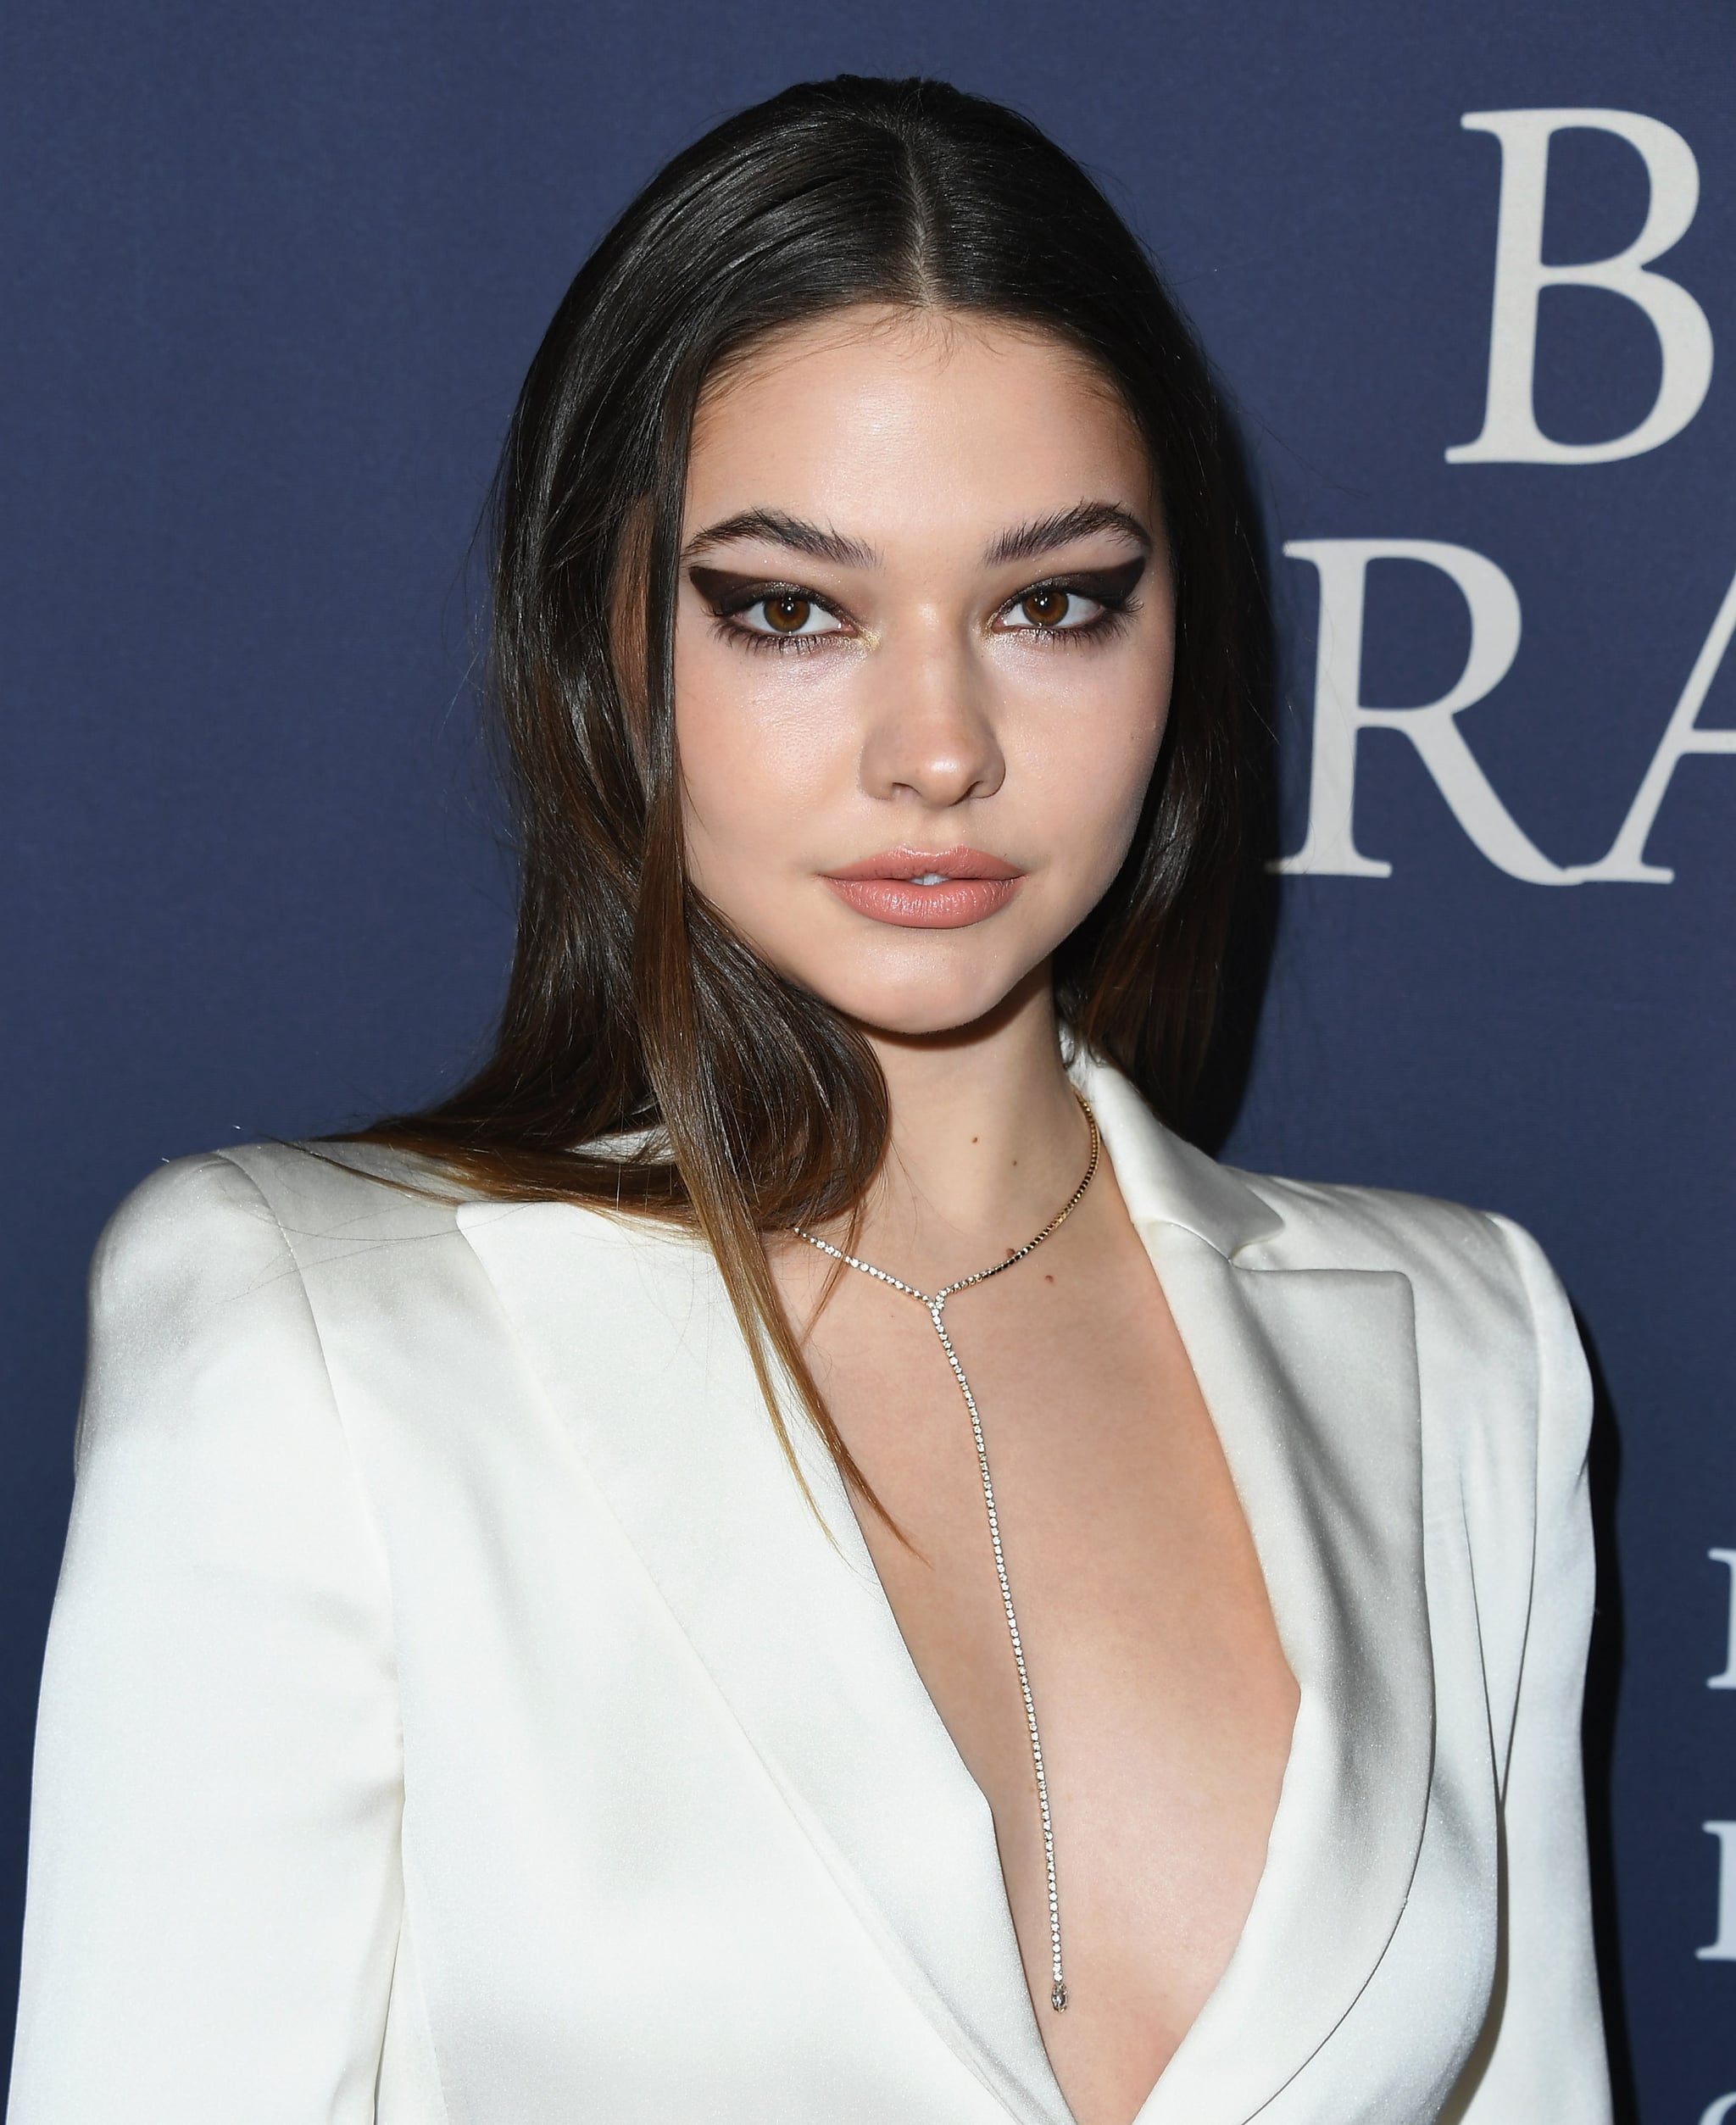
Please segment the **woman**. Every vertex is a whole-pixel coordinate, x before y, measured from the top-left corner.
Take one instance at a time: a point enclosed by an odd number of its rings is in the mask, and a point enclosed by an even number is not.
[[[165,1167],[117,1215],[99,1252],[75,1509],[45,1677],[14,2125],[829,2120],[1591,2125],[1608,2112],[1589,1937],[1576,1723],[1592,1577],[1583,1485],[1588,1377],[1562,1293],[1532,1240],[1505,1220],[1434,1201],[1232,1173],[1173,1135],[1206,1061],[1252,763],[1244,542],[1208,374],[1138,247],[1083,173],[1022,120],[936,83],[845,80],[796,88],[720,127],[657,176],[582,269],[534,360],[498,482],[493,657],[525,823],[520,943],[496,1053],[455,1099],[337,1145],[255,1147]]]

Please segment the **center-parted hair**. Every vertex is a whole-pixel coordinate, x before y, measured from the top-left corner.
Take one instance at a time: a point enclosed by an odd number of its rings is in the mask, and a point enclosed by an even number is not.
[[[690,884],[684,859],[672,688],[673,636],[687,453],[696,405],[708,378],[768,334],[855,303],[970,313],[1051,331],[1086,354],[1124,402],[1150,453],[1174,576],[1176,657],[1167,731],[1127,857],[1102,901],[1056,954],[1056,997],[1066,1036],[1126,1071],[1163,1117],[1183,1126],[1211,1043],[1259,743],[1249,665],[1260,625],[1251,549],[1217,395],[1197,343],[1140,244],[1084,170],[1026,118],[940,81],[846,76],[797,86],[728,120],[672,159],[630,204],[579,270],[535,355],[513,414],[492,495],[491,698],[506,743],[522,864],[515,957],[493,1052],[467,1084],[434,1109],[382,1121],[361,1136],[426,1154],[492,1195],[563,1200],[688,1225],[711,1245],[787,1451],[775,1376],[784,1373],[849,1478],[872,1500],[832,1425],[776,1297],[764,1235],[854,1210],[881,1164],[889,1130],[886,1088],[868,1044],[827,1004],[769,967]]]

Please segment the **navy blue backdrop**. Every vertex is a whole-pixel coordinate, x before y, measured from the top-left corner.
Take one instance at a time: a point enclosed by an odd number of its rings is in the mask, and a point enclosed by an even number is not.
[[[85,1260],[106,1211],[157,1160],[229,1140],[329,1127],[450,1083],[486,1032],[509,948],[511,886],[470,704],[474,518],[516,383],[568,276],[610,217],[665,155],[728,110],[806,74],[931,71],[1017,103],[1087,161],[1160,255],[1232,389],[1262,494],[1285,660],[1286,849],[1282,931],[1252,1077],[1227,1150],[1242,1164],[1422,1189],[1512,1212],[1539,1235],[1579,1306],[1605,1393],[1598,1445],[1605,1585],[1589,1733],[1603,1941],[1619,2075],[1645,2125],[1719,2125],[1736,2083],[1736,1443],[1732,1432],[1731,945],[1736,671],[1719,670],[1736,549],[1736,141],[1729,120],[1736,18],[1702,4],[1147,0],[879,0],[872,10],[667,0],[343,1],[279,9],[14,0],[0,33],[0,240],[4,246],[3,943],[5,1504],[0,1526],[0,1936],[14,1953],[36,1678],[69,1494]],[[1591,269],[1538,292],[1539,261]]]

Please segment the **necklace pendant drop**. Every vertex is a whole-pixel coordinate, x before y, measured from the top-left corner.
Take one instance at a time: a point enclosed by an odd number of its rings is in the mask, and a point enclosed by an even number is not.
[[[921,1303],[927,1313],[966,1409],[986,1513],[991,1553],[1029,1736],[1043,1855],[1053,1981],[1049,2003],[1056,2014],[1066,2011],[1070,1995],[1063,1975],[1060,1905],[1049,1794],[1034,1699],[1027,1671],[1001,1538],[999,1519],[987,1447],[976,1399],[943,1320],[943,1310],[949,1298],[1012,1267],[1051,1236],[1082,1199],[1098,1167],[1100,1143],[1097,1124],[1088,1103],[1075,1090],[1089,1130],[1089,1156],[1084,1177],[1071,1199],[1042,1231],[997,1263],[927,1293],[796,1225],[793,1232],[816,1249]]]

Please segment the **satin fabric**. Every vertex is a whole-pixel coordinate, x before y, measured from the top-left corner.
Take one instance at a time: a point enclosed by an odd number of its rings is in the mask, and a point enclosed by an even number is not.
[[[988,1812],[917,1677],[830,1460],[798,1433],[817,1519],[777,1448],[711,1258],[697,1243],[569,1206],[430,1199],[380,1182],[415,1170],[382,1152],[260,1146],[167,1165],[122,1205],[98,1249],[75,1501],[42,1681],[13,2125],[670,2125],[1068,2124],[1020,1966]],[[1590,1389],[1569,1308],[1536,1243],[1507,1220],[1430,1199],[1237,1174],[1168,1133],[1116,1073],[1087,1061],[1075,1070],[1180,1329],[1246,1513],[1301,1704],[1263,1875],[1231,1964],[1147,2102],[1139,2125],[1604,2125],[1610,2110],[1589,1933],[1577,1722],[1593,1579],[1583,1474]]]

